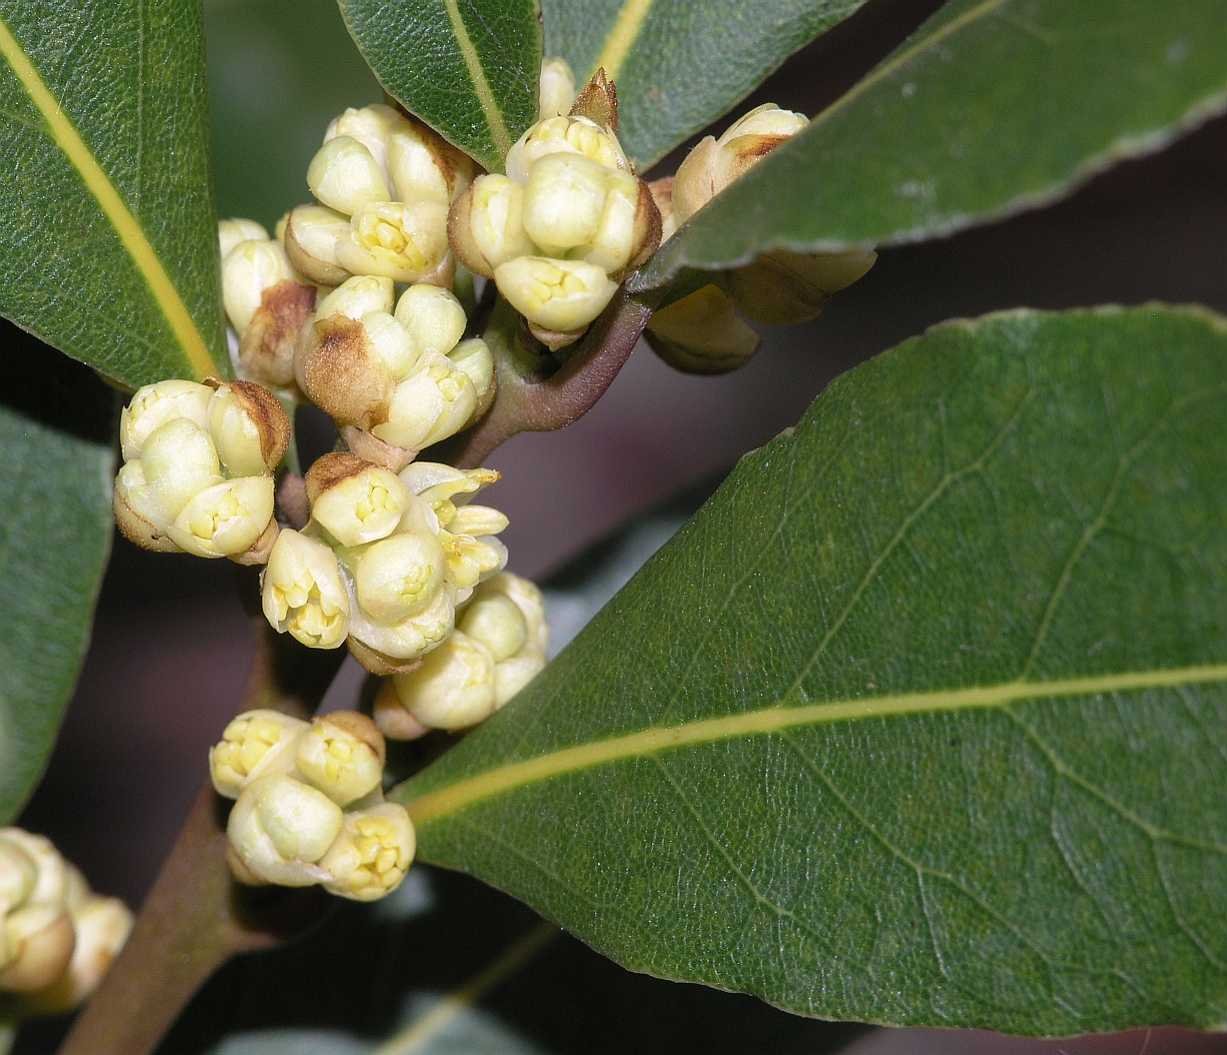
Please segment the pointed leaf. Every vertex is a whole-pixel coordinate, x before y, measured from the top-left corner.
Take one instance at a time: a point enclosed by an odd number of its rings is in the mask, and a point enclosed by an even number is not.
[[[490,171],[501,171],[506,151],[537,117],[538,83],[542,52],[540,10],[535,0],[339,0],[341,12],[357,45],[386,91]]]
[[[215,222],[208,162],[208,129],[199,5],[169,0],[101,0],[72,4],[40,0],[0,0],[0,131],[5,176],[0,185],[0,313],[56,347],[129,387],[172,376],[197,377],[227,373],[220,304]]]
[[[886,245],[937,237],[1060,198],[1095,173],[1121,160],[1160,149],[1175,136],[1227,107],[1227,37],[1221,0],[1193,0],[1175,5],[1132,0],[952,0],[871,74],[698,214],[628,284],[636,292],[664,286],[682,269],[716,270],[746,262],[771,247],[834,250],[857,245]]]
[[[0,609],[0,824],[11,823],[42,774],[87,647],[93,612],[112,538],[111,492],[116,404],[112,393],[87,371],[0,323],[11,361],[19,364],[16,389],[0,397],[0,501],[6,513],[0,518],[0,572],[4,601]],[[30,365],[40,357],[37,373]]]
[[[513,704],[396,792],[416,816],[421,856],[503,887],[628,968],[755,994],[796,1013],[832,1018],[1066,1034],[1169,1022],[1210,1027],[1227,1019],[1227,821],[1221,785],[1227,747],[1227,458],[1220,435],[1227,404],[1227,323],[1204,312],[1151,307],[1049,314],[1019,312],[944,325],[846,374],[819,398],[797,427],[746,458],[707,504]]]
[[[700,131],[748,95],[791,54],[856,11],[865,0],[759,0],[751,5],[737,0],[707,0],[699,5],[690,0],[543,0],[547,55],[566,57],[582,83],[601,65],[617,86],[621,119],[620,142],[641,169],[648,168],[693,133]]]

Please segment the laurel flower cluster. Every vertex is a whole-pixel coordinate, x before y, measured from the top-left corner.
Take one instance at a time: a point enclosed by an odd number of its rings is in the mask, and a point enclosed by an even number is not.
[[[412,863],[416,844],[412,822],[403,806],[383,800],[382,781],[386,755],[385,739],[369,718],[354,711],[332,712],[309,722],[271,710],[258,709],[242,713],[230,722],[208,756],[212,782],[219,795],[235,800],[227,825],[229,866],[242,884],[299,887],[320,884],[333,895],[367,902],[388,895],[400,884]]]
[[[122,901],[93,893],[80,871],[64,859],[49,840],[17,828],[3,828],[0,837],[0,991],[13,995],[16,1015],[55,1014],[73,1009],[94,991],[128,937],[132,924],[132,914]]]
[[[534,336],[553,350],[575,342],[611,300],[623,275],[646,260],[660,242],[660,217],[646,183],[638,179],[617,138],[616,94],[600,73],[565,116],[547,116],[528,129],[506,154],[506,174],[481,175],[451,206],[448,235],[457,258],[474,273],[493,279],[503,297],[526,319]],[[555,81],[562,76],[548,67],[542,73],[542,109],[556,107]]]
[[[185,552],[208,558],[226,557],[243,564],[263,564],[276,536],[273,471],[286,452],[291,426],[278,400],[264,387],[248,381],[198,383],[180,380],[167,380],[139,388],[121,414],[120,436],[123,461],[114,486],[114,512],[119,529],[131,541],[145,549],[164,552]]]

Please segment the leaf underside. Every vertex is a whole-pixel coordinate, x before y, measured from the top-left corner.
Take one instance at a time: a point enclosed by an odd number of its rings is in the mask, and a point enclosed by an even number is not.
[[[620,141],[640,169],[648,168],[691,135],[720,117],[756,88],[788,56],[857,10],[865,0],[758,0],[750,4],[736,0],[543,0],[546,55],[566,57],[581,83],[601,65],[617,84],[621,120]]]
[[[887,1023],[987,1027],[1025,1034],[1069,1034],[1171,1022],[1208,1028],[1227,1019],[1227,821],[1220,780],[1227,757],[1227,499],[1221,423],[1227,411],[1227,325],[1205,312],[1154,307],[1046,314],[1021,311],[938,327],[838,379],[793,430],[745,458],[706,506],[510,706],[398,791],[418,821],[420,856],[502,887],[630,969],[750,993],[799,1014]]]
[[[208,121],[199,5],[167,0],[115,0],[68,3],[51,0],[0,0],[0,135],[6,175],[0,187],[0,314],[120,383],[133,387],[171,376],[194,377],[227,373],[208,151]]]
[[[386,91],[490,171],[501,171],[506,151],[537,117],[539,72],[542,54],[540,9],[535,0],[338,0],[342,15],[363,56]]]
[[[1060,198],[1101,169],[1126,158],[1157,150],[1177,135],[1227,107],[1227,37],[1221,0],[1195,0],[1175,5],[1138,0],[952,0],[874,71],[686,224],[628,284],[639,292],[666,286],[684,269],[716,270],[744,263],[770,248],[832,250],[861,245],[878,246],[937,237]]]

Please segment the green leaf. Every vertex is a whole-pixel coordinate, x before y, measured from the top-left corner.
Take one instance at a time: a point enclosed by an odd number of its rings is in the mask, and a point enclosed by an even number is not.
[[[344,20],[364,57],[387,92],[490,171],[501,171],[507,150],[537,117],[539,74],[542,54],[540,8],[535,0],[338,0]]]
[[[782,247],[836,251],[852,246],[897,244],[936,237],[1054,200],[1117,161],[1160,149],[1177,135],[1227,107],[1227,45],[1221,0],[1191,0],[1176,5],[1139,0],[953,0],[866,78],[709,205],[662,248],[628,286],[635,292],[664,286],[683,269],[717,270],[746,262],[767,249]]]
[[[1227,323],[1202,311],[1153,307],[1046,314],[1023,311],[944,325],[842,376],[796,427],[744,459],[718,492],[516,701],[394,794],[415,814],[423,859],[469,872],[515,895],[633,970],[748,992],[802,1015],[1061,1035],[1166,1022],[1208,1027],[1227,1020],[1227,819],[1221,786],[1227,743],[1227,452],[1220,439],[1227,408]]]
[[[133,387],[171,376],[196,377],[229,373],[221,315],[216,235],[208,161],[208,121],[199,5],[175,0],[94,0],[74,4],[44,0],[0,0],[0,133],[4,146],[5,178],[0,187],[0,315],[123,384]]]
[[[543,0],[547,55],[567,58],[582,84],[601,65],[617,86],[621,120],[620,141],[639,167],[645,170],[692,134],[710,124],[756,88],[788,56],[854,12],[865,0],[760,0],[749,4],[734,0]]]
[[[114,463],[115,396],[89,372],[38,347],[34,340],[0,323],[11,366],[17,364],[17,385],[0,397],[0,502],[6,511],[0,519],[0,574],[5,602],[0,607],[0,824],[11,823],[42,774],[87,647],[93,612],[112,538],[111,491]]]

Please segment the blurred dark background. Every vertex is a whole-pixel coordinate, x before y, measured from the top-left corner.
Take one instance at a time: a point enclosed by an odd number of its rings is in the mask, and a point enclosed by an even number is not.
[[[695,482],[725,472],[738,456],[792,423],[834,375],[941,320],[1023,305],[1048,308],[1148,301],[1199,302],[1227,311],[1227,120],[1215,120],[1159,155],[1120,166],[1054,207],[928,245],[885,250],[873,271],[809,326],[769,332],[757,358],[736,374],[711,380],[677,374],[641,346],[603,401],[564,435],[519,436],[490,459],[505,477],[490,499],[509,514],[512,570],[541,577],[613,530]],[[246,622],[229,565],[139,552],[117,539],[98,610],[93,644],[48,773],[20,823],[51,836],[99,889],[140,902],[205,772],[205,752],[237,705],[250,654]],[[329,118],[346,106],[378,100],[379,91],[342,29],[333,0],[206,0],[218,213],[253,216],[271,227],[282,211],[306,198],[305,168]],[[344,988],[320,983],[315,965],[365,937],[382,948],[382,985],[394,998],[407,989],[439,992],[481,967],[500,945],[532,927],[532,913],[467,879],[428,876],[437,910],[404,925],[407,949],[371,936],[373,924],[361,908],[343,907],[319,935],[283,951],[230,967],[210,987],[164,1050],[199,1052],[227,1025],[352,1027],[356,1006]],[[549,1051],[838,1051],[851,1030],[798,1021],[746,998],[632,976],[564,937],[484,1004],[490,1014]],[[811,114],[823,108],[939,5],[933,0],[872,0],[860,13],[788,62],[742,109],[767,99]],[[857,1055],[941,1052],[1227,1052],[1227,1040],[1171,1034],[1041,1043],[968,1035],[875,1032],[862,1035],[848,1051]],[[369,998],[359,1004],[367,1047],[392,1023]],[[49,1026],[28,1037],[26,1051],[49,1050],[57,1031]],[[305,1041],[284,1050],[349,1052],[340,1036],[312,1047]],[[350,669],[332,702],[349,703],[360,679]],[[311,1003],[308,1021],[290,997]],[[522,1050],[508,1041],[485,1050]]]

